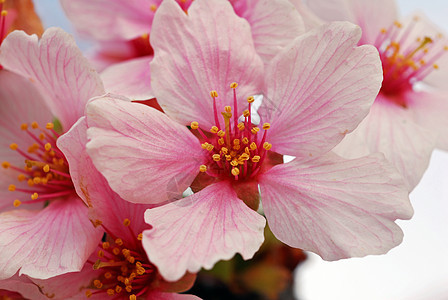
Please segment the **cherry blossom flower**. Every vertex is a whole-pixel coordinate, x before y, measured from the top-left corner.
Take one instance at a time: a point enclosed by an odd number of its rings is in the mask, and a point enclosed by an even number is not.
[[[339,154],[349,158],[359,157],[374,152],[382,152],[404,176],[410,192],[421,178],[428,165],[431,154],[435,147],[448,150],[448,119],[446,115],[448,108],[448,98],[445,81],[448,70],[448,42],[441,30],[420,14],[415,14],[400,21],[395,2],[387,0],[382,1],[314,0],[309,2],[309,6],[318,16],[327,21],[346,20],[359,24],[364,32],[359,44],[373,44],[379,51],[384,73],[384,78],[381,90],[368,116],[360,125],[357,130],[350,134],[335,150]]]
[[[411,218],[412,211],[403,182],[380,154],[348,161],[328,152],[365,117],[380,87],[381,69],[377,51],[371,46],[356,46],[361,35],[359,27],[344,22],[327,25],[299,37],[277,54],[266,69],[253,45],[250,28],[246,22],[235,15],[229,3],[217,0],[195,0],[186,15],[173,0],[165,0],[159,8],[151,32],[156,56],[151,64],[153,90],[166,114],[140,104],[132,103],[112,95],[91,101],[87,107],[88,137],[87,150],[96,167],[105,177],[113,190],[129,202],[162,205],[145,211],[145,220],[152,228],[143,232],[143,245],[149,258],[166,280],[177,280],[187,272],[196,272],[202,267],[209,269],[220,259],[230,259],[237,251],[245,259],[250,259],[262,243],[265,218],[257,212],[260,188],[264,211],[275,236],[288,245],[315,252],[327,260],[384,253],[401,242],[403,233],[393,220]],[[263,92],[265,97],[259,111],[263,122],[258,126],[252,124],[250,111],[254,96]],[[181,199],[182,192],[189,186],[196,192],[192,195]],[[292,162],[282,163],[282,154],[297,156]],[[165,204],[174,198],[181,200]]]
[[[99,70],[103,70],[102,77],[107,91],[123,95],[136,100],[152,99],[154,95],[150,87],[150,72],[149,63],[152,59],[153,50],[149,38],[151,34],[153,18],[163,0],[120,0],[112,2],[104,0],[82,0],[78,1],[60,0],[67,15],[81,35],[97,42],[97,47],[92,58]],[[256,49],[265,61],[270,60],[278,51],[295,37],[304,32],[304,25],[298,13],[287,0],[231,0],[235,10],[238,15],[245,18],[251,25]],[[186,12],[192,1],[188,0],[178,0],[179,7]]]
[[[79,271],[96,246],[102,235],[101,231],[94,228],[87,216],[87,206],[77,195],[74,184],[66,157],[58,145],[60,137],[83,115],[86,102],[90,98],[104,93],[103,87],[98,75],[88,64],[77,47],[72,37],[60,30],[55,28],[46,30],[39,42],[36,35],[30,36],[18,30],[8,35],[1,46],[0,63],[4,68],[0,73],[0,97],[2,104],[0,123],[0,133],[1,137],[0,154],[2,165],[0,172],[0,250],[2,254],[0,258],[0,279],[6,279],[19,272],[35,278],[47,278],[68,272]]]

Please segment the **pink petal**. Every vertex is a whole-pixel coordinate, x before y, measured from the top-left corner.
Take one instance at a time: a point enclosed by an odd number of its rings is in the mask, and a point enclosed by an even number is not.
[[[3,42],[0,60],[3,67],[27,78],[38,88],[53,113],[62,123],[64,130],[68,130],[84,112],[85,105],[91,97],[104,94],[103,85],[97,73],[89,64],[77,47],[72,36],[57,28],[49,28],[43,35],[39,42],[36,35],[29,36],[23,32],[17,31],[10,34]]]
[[[415,122],[429,131],[437,135],[437,140],[436,147],[437,147],[448,152],[448,119],[447,115],[448,109],[448,95],[445,93],[411,92],[406,95],[406,97],[409,109],[414,113]]]
[[[38,286],[25,275],[20,276],[16,273],[13,277],[4,280],[0,280],[0,290],[5,290],[19,293],[24,299],[43,300],[48,300],[48,297],[43,294],[40,290]],[[2,299],[12,299],[2,294],[2,296],[6,297]]]
[[[31,277],[43,279],[69,272],[80,271],[85,262],[97,245],[101,238],[102,232],[95,229],[87,217],[87,209],[77,196],[53,202],[41,211],[17,210],[0,214],[0,250],[1,254],[0,259],[0,278],[4,279],[14,275],[20,268],[20,274],[25,274]]]
[[[146,56],[141,58],[137,58],[111,66],[104,70],[101,74],[101,79],[102,77],[107,92],[113,93],[125,96],[134,100],[146,100],[154,97],[151,87],[150,78],[150,69],[149,64],[152,60],[152,56]]]
[[[159,9],[154,20],[151,40],[155,53],[154,59],[151,64],[151,84],[155,95],[164,111],[170,116],[182,124],[186,125],[196,121],[207,130],[214,124],[213,101],[209,91],[216,90],[219,96],[217,103],[218,110],[222,111],[227,104],[233,106],[233,91],[229,86],[233,81],[239,84],[237,91],[239,103],[247,106],[246,97],[261,92],[263,64],[254,48],[249,24],[244,20],[236,16],[229,2],[217,0],[197,0],[191,5],[187,16],[173,0],[168,0],[163,2]]]
[[[130,227],[134,232],[139,233],[148,227],[143,218],[145,210],[151,206],[145,205],[132,204],[124,200],[111,190],[105,178],[96,170],[91,159],[86,152],[87,134],[87,123],[84,116],[69,131],[58,139],[58,146],[64,153],[70,166],[70,174],[75,187],[78,194],[90,208],[89,215],[90,219],[94,222],[98,220],[110,231],[125,240],[135,240],[135,237],[131,235],[129,228],[123,226],[123,220],[128,219],[132,221]]]
[[[413,213],[405,187],[399,175],[384,159],[382,155],[377,154],[355,160],[345,160],[334,155],[330,155],[305,162],[295,161],[274,167],[261,177],[260,185],[263,202],[263,207],[271,229],[275,236],[288,245],[317,253],[325,260],[334,260],[371,254],[382,254],[401,243],[403,236],[401,229],[393,222],[397,219],[409,219]]]
[[[154,109],[142,104],[126,102],[116,97],[111,96],[92,101],[87,107],[88,122],[89,126],[88,134],[90,141],[87,145],[87,149],[96,167],[105,177],[113,190],[126,200],[135,203],[157,204],[180,196],[184,190],[188,187],[199,172],[199,166],[204,163],[206,158],[198,140],[187,128],[174,122],[165,115]]]
[[[160,273],[165,279],[170,281],[179,279],[187,272],[197,273],[201,268],[211,269],[217,261],[230,259],[237,253],[241,254],[244,259],[250,259],[259,248],[264,240],[263,234],[265,219],[256,212],[247,207],[242,200],[238,198],[228,182],[220,182],[209,186],[197,193],[173,203],[152,209],[147,210],[145,214],[145,221],[154,228],[143,232],[143,245],[150,260],[157,266]]]
[[[272,123],[266,138],[273,146],[276,152],[295,156],[314,156],[331,150],[344,136],[348,132],[352,131],[367,114],[381,86],[382,70],[377,50],[371,46],[355,47],[361,33],[359,27],[346,22],[335,22],[304,34],[274,58],[266,71],[266,80],[267,90],[261,106],[259,112],[265,122]]]
[[[324,21],[320,18],[314,13],[313,13],[309,7],[304,4],[302,0],[289,0],[295,7],[297,9],[301,16],[303,20],[305,27],[306,31],[313,29],[320,26],[324,24]]]
[[[146,300],[199,300],[202,299],[194,295],[183,294],[167,293],[155,292],[151,292],[151,293],[147,295]]]
[[[52,121],[52,114],[37,90],[27,79],[2,69],[0,72],[0,97],[1,101],[0,118],[0,163],[6,161],[15,166],[22,168],[24,165],[24,158],[15,151],[12,151],[8,146],[13,143],[18,144],[19,148],[26,151],[35,141],[24,131],[20,129],[22,123],[30,123],[35,121],[42,126]],[[27,183],[23,181],[23,187],[17,179],[19,173],[10,169],[0,168],[0,211],[13,208],[12,202],[19,197],[21,193],[8,191],[9,184],[15,184],[17,188],[28,187]]]
[[[386,157],[398,170],[403,176],[410,192],[420,180],[429,163],[430,156],[435,146],[437,136],[437,132],[432,132],[417,124],[413,115],[413,111],[409,109],[404,109],[394,103],[386,97],[380,94],[372,107],[369,115],[354,132],[348,135],[333,151],[346,158],[356,158],[371,153],[379,152],[383,153]]]
[[[257,52],[265,63],[269,62],[279,51],[297,37],[305,32],[305,25],[299,13],[289,1],[281,0],[241,0],[235,2],[234,7],[236,13],[247,20],[251,26],[252,35]]]
[[[79,0],[75,1],[69,0],[61,0],[61,4],[68,17],[73,23],[78,31],[82,36],[100,40],[107,40],[132,39],[141,36],[142,34],[149,33],[151,29],[151,25],[155,12],[150,9],[151,5],[158,5],[163,1],[159,0],[135,0],[117,1],[97,0],[93,1],[87,0]]]
[[[374,1],[368,0],[313,0],[307,2],[312,11],[321,18],[326,21],[349,21],[358,25],[362,28],[363,34],[360,44],[374,44],[375,41],[382,28],[386,29],[396,21],[398,17],[396,2],[389,0],[378,0]]]

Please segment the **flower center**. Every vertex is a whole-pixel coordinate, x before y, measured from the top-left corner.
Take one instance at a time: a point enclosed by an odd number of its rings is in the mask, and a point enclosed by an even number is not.
[[[439,33],[435,37],[421,36],[415,39],[416,26],[421,21],[416,15],[408,25],[404,27],[400,22],[396,21],[391,25],[389,29],[382,29],[375,43],[380,55],[383,68],[384,78],[381,92],[388,94],[398,94],[403,91],[412,88],[413,84],[421,81],[432,72],[439,69],[439,65],[436,62],[448,51],[448,46],[444,43],[443,36]],[[399,104],[405,106],[404,102]]]
[[[47,123],[45,128],[41,128],[37,122],[32,122],[30,131],[29,125],[25,123],[21,125],[21,129],[33,139],[34,143],[29,146],[27,150],[22,149],[15,143],[10,144],[10,149],[17,152],[18,155],[24,158],[25,163],[23,167],[16,166],[6,161],[2,162],[2,167],[6,169],[10,169],[18,173],[17,177],[18,187],[13,183],[9,185],[8,189],[12,192],[16,191],[22,192],[24,196],[13,201],[13,205],[17,207],[23,203],[27,203],[46,202],[56,198],[62,197],[74,193],[74,187],[69,172],[68,164],[64,154],[60,151],[56,145],[56,141],[59,135],[54,129],[54,123]],[[22,183],[27,182],[28,188]]]
[[[245,180],[253,177],[258,173],[265,158],[272,145],[266,141],[267,131],[270,127],[270,123],[264,123],[262,127],[264,133],[260,138],[260,128],[252,124],[251,117],[251,104],[255,101],[253,96],[247,97],[248,105],[248,109],[244,110],[242,116],[243,121],[239,122],[236,90],[238,83],[233,83],[229,86],[233,89],[234,99],[234,106],[235,110],[233,114],[231,106],[226,106],[224,110],[221,114],[223,121],[222,125],[217,111],[216,102],[218,95],[216,91],[211,91],[210,94],[213,100],[213,105],[215,124],[210,130],[210,134],[207,134],[199,128],[199,122],[191,122],[191,129],[197,130],[201,137],[203,142],[200,146],[207,152],[208,160],[206,164],[199,167],[200,171],[206,173],[212,177],[229,178],[236,180]]]
[[[85,292],[86,296],[90,297],[95,294],[106,294],[116,299],[117,296],[121,298],[127,297],[131,300],[135,300],[146,292],[151,288],[151,283],[156,279],[157,271],[156,267],[149,262],[141,243],[142,236],[141,233],[136,236],[130,227],[130,219],[125,219],[123,225],[128,228],[135,240],[127,244],[120,237],[115,237],[105,228],[107,234],[106,239],[111,241],[103,242],[99,245],[97,255],[99,259],[95,262],[89,262],[93,265],[93,269],[101,273],[97,278],[92,281],[91,288]]]

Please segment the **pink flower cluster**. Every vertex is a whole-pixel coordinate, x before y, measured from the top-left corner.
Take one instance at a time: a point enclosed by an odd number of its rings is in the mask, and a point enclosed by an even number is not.
[[[399,22],[393,1],[312,0],[307,7],[299,0],[78,0],[61,0],[62,6],[80,34],[97,41],[96,49],[85,58],[70,35],[57,28],[48,28],[41,38],[16,30],[2,40],[11,21],[0,0],[0,102],[0,163],[0,290],[29,299],[65,299],[74,298],[113,299],[197,299],[196,295],[176,294],[190,289],[200,268],[211,269],[218,261],[231,259],[237,253],[249,261],[263,243],[266,221],[276,238],[290,246],[319,254],[325,261],[385,253],[402,242],[403,232],[394,221],[413,217],[408,195],[422,177],[434,148],[448,149],[448,97],[443,87],[448,61],[448,40],[422,16],[414,16]],[[151,106],[136,100],[152,100]]]

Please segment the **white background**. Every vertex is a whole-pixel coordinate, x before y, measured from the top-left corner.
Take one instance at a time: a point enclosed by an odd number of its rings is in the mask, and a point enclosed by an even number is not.
[[[387,255],[331,262],[324,262],[318,256],[311,254],[309,260],[297,272],[296,292],[302,300],[329,299],[336,300],[340,299],[409,300],[441,300],[448,299],[448,152],[435,151],[433,155],[430,166],[421,182],[411,195],[411,199],[415,210],[415,215],[411,221],[399,222],[406,234],[403,243],[398,247],[390,251]],[[448,0],[399,0],[400,12],[404,15],[418,9],[423,11],[436,23],[448,32]],[[60,26],[72,33],[70,25],[62,13],[56,0],[35,0],[39,14],[43,17],[45,26]],[[85,49],[88,43],[81,42],[80,46]]]

